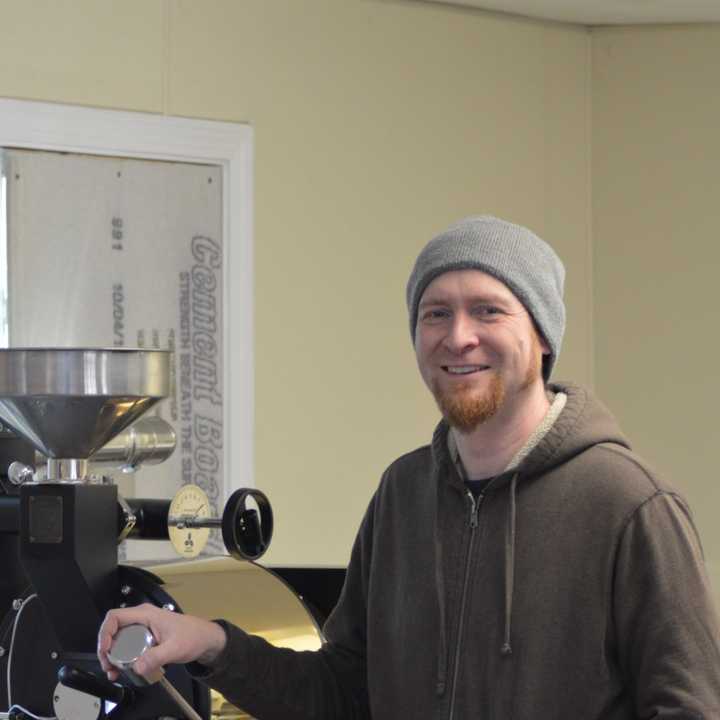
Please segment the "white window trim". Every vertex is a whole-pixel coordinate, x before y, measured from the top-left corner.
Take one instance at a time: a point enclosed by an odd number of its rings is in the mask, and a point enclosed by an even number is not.
[[[20,148],[210,164],[223,167],[223,321],[224,343],[223,371],[224,403],[224,464],[226,475],[225,487],[228,494],[238,487],[254,487],[254,457],[253,246],[252,242],[253,224],[253,131],[248,125],[0,98],[0,148]]]

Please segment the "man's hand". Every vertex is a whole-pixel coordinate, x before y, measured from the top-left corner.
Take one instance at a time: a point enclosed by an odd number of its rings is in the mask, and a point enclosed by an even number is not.
[[[138,674],[147,677],[153,676],[159,668],[167,664],[198,661],[204,664],[210,664],[224,648],[227,640],[224,630],[216,623],[203,619],[162,609],[150,604],[144,604],[136,607],[112,610],[107,613],[99,632],[97,653],[102,667],[111,681],[116,681],[120,672],[110,664],[107,655],[114,637],[120,628],[135,623],[143,624],[149,628],[155,638],[157,644],[136,661],[133,668]]]

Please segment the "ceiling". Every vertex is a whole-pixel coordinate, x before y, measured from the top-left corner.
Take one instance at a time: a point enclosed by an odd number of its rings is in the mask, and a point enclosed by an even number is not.
[[[429,0],[435,2],[507,13],[533,18],[589,25],[612,25],[674,23],[720,22],[720,0]]]

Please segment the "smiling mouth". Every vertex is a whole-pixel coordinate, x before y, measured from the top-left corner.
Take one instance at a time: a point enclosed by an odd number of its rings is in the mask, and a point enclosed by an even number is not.
[[[442,368],[447,374],[458,376],[465,376],[484,371],[490,369],[489,366],[483,365],[465,365],[461,366],[442,366]]]

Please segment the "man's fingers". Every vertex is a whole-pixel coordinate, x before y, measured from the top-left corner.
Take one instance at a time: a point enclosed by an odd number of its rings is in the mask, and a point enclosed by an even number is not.
[[[141,675],[147,680],[151,682],[155,682],[160,679],[162,672],[162,667],[166,664],[171,661],[166,646],[160,645],[151,648],[143,653],[143,655],[134,663],[133,668],[135,672]]]
[[[153,618],[158,612],[164,612],[149,603],[145,603],[137,606],[111,610],[106,614],[106,621],[112,621],[116,622],[115,631],[121,627],[128,625],[137,623],[147,625],[151,623]]]
[[[111,644],[112,638],[117,631],[118,627],[118,618],[108,612],[100,628],[98,636],[97,654],[101,664],[102,669],[106,672],[110,671],[112,667],[106,656]]]

